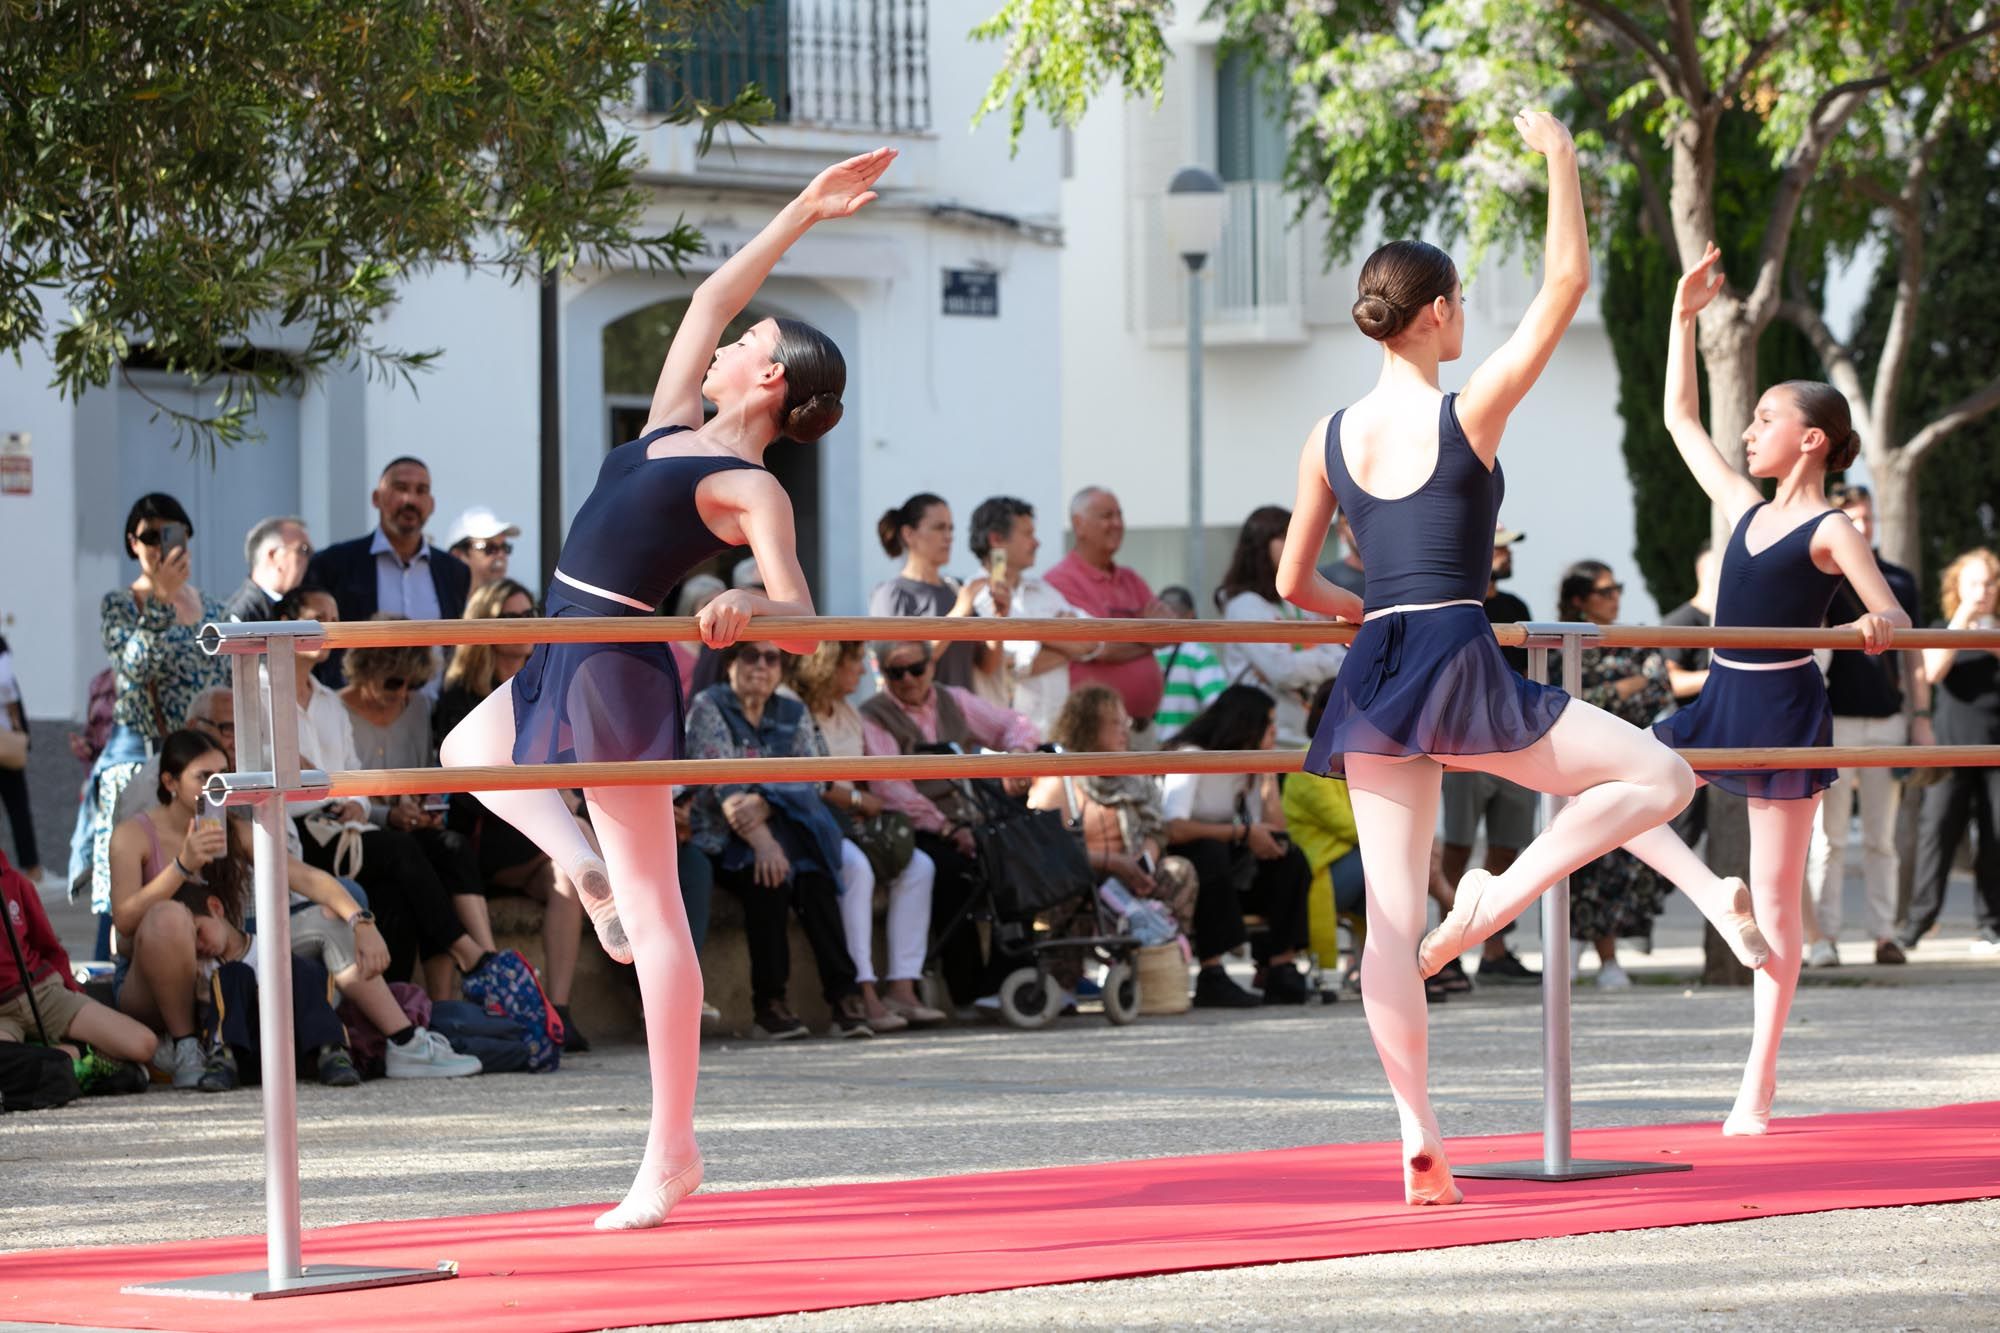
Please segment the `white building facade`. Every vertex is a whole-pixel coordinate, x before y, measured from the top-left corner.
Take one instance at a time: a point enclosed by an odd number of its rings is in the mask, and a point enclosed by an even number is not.
[[[1324,269],[1321,222],[1312,216],[1293,226],[1294,204],[1281,189],[1285,136],[1243,60],[1218,58],[1219,24],[1174,28],[1163,103],[1100,101],[1070,137],[1063,180],[1062,337],[1072,386],[1063,403],[1063,477],[1067,491],[1102,483],[1118,491],[1129,527],[1124,557],[1158,586],[1184,579],[1189,485],[1185,267],[1167,244],[1162,202],[1169,179],[1181,165],[1202,165],[1222,176],[1227,198],[1223,239],[1204,276],[1204,520],[1208,582],[1218,582],[1242,519],[1256,506],[1293,504],[1298,452],[1313,422],[1367,392],[1379,374],[1382,353],[1349,318],[1364,246],[1351,263]],[[1556,584],[1564,567],[1582,557],[1607,561],[1627,584],[1621,618],[1648,621],[1656,614],[1632,561],[1634,517],[1620,446],[1616,369],[1592,293],[1534,391],[1513,416],[1502,453],[1508,485],[1502,519],[1529,539],[1515,549],[1513,589],[1541,617],[1554,618]],[[1468,279],[1465,357],[1442,370],[1449,391],[1510,334],[1537,286],[1518,260],[1494,259]]]
[[[584,501],[606,449],[636,434],[665,346],[636,344],[823,165],[885,143],[903,150],[874,204],[856,218],[819,227],[785,257],[748,314],[798,317],[822,327],[843,349],[849,373],[844,421],[816,446],[774,445],[771,458],[798,507],[802,557],[823,611],[860,613],[870,587],[894,570],[874,540],[875,517],[917,490],[940,493],[963,519],[987,495],[1015,494],[1055,516],[1064,504],[1058,340],[1060,137],[1035,131],[1010,155],[1003,123],[968,128],[998,55],[962,37],[989,10],[985,0],[765,0],[730,41],[716,43],[682,71],[693,90],[720,101],[753,78],[774,94],[779,119],[750,136],[734,132],[699,157],[695,131],[645,116],[677,91],[649,80],[621,116],[636,127],[653,198],[645,226],[663,229],[681,217],[704,232],[710,249],[681,275],[633,270],[578,273],[560,286],[561,501],[566,518]],[[170,447],[174,433],[153,402],[197,406],[188,386],[148,371],[72,402],[50,390],[51,365],[32,347],[21,366],[0,362],[0,434],[26,435],[33,489],[0,495],[0,619],[35,717],[75,717],[89,676],[104,665],[96,613],[100,596],[137,572],[122,548],[121,523],[132,500],[152,489],[175,494],[193,517],[196,582],[223,598],[244,578],[242,542],[249,525],[270,514],[300,513],[320,546],[368,532],[375,524],[367,495],[389,459],[412,454],[429,463],[437,502],[434,542],[462,509],[481,504],[522,527],[512,571],[531,586],[539,584],[539,297],[535,286],[448,270],[414,280],[378,330],[384,345],[445,352],[414,388],[343,371],[258,411],[263,440],[224,451],[215,468]]]

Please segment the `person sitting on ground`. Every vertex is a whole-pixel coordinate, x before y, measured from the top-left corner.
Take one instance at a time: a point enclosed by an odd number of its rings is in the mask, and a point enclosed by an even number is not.
[[[780,1041],[804,1035],[804,1026],[787,1005],[790,964],[788,908],[797,915],[815,959],[838,1036],[872,1037],[838,906],[843,838],[815,782],[708,784],[697,789],[691,811],[696,845],[716,859],[721,883],[743,902],[754,1006],[753,1035]],[[816,729],[799,700],[776,694],[784,653],[767,641],[741,641],[721,650],[724,679],[696,696],[689,710],[687,758],[803,757],[821,754]]]
[[[1194,865],[1200,885],[1195,905],[1195,948],[1201,965],[1195,992],[1196,1006],[1221,1007],[1305,1003],[1309,989],[1294,960],[1309,941],[1308,912],[1309,862],[1270,815],[1283,816],[1274,780],[1267,774],[1170,774],[1165,780],[1162,805],[1167,822],[1168,854],[1184,856]],[[1227,687],[1180,735],[1173,749],[1225,751],[1274,748],[1276,729],[1272,696],[1254,686],[1240,684]],[[1264,917],[1269,929],[1253,946],[1262,1001],[1246,992],[1225,973],[1221,959],[1250,939],[1244,919],[1246,909]]]
[[[0,948],[0,1042],[37,1042],[62,1049],[73,1060],[78,1083],[87,1092],[144,1091],[151,1080],[145,1069],[157,1051],[160,1038],[141,1022],[87,997],[72,975],[69,958],[48,919],[37,886],[0,853],[0,928],[11,932],[12,947]]]
[[[571,1018],[569,1007],[585,917],[574,883],[538,846],[469,795],[452,795],[445,827],[471,844],[477,885],[492,895],[522,895],[544,906],[542,929],[546,993],[563,1021],[565,1052],[589,1051],[591,1045]],[[435,747],[492,691],[512,678],[528,660],[533,644],[461,644],[446,671],[444,688],[432,717],[432,740]],[[529,590],[512,579],[504,578],[474,587],[463,619],[525,619],[538,614]],[[588,822],[577,819],[587,842],[596,847]],[[565,796],[576,810],[578,793]]]
[[[1029,752],[1039,744],[1039,734],[1025,717],[987,702],[968,690],[936,682],[931,643],[921,641],[877,643],[874,651],[887,688],[861,705],[865,753],[872,755],[908,754],[939,745]],[[942,976],[955,1004],[962,1009],[990,1000],[996,1009],[1001,959],[985,957],[978,931],[960,918],[975,889],[977,850],[973,832],[979,814],[965,806],[958,788],[948,781],[883,780],[870,784],[887,807],[908,817],[918,846],[938,868],[932,896],[932,936],[951,929],[936,946]],[[1026,794],[1027,780],[1007,780],[1009,794]]]
[[[878,1031],[943,1022],[947,1015],[922,1003],[916,990],[927,948],[936,863],[916,847],[908,820],[861,784],[843,781],[826,784],[823,797],[844,820],[842,916],[870,1025]],[[847,700],[860,686],[865,654],[861,643],[825,641],[810,655],[791,659],[788,681],[814,722],[823,754],[856,758],[864,753],[863,727],[859,714]],[[891,881],[886,927],[890,975],[878,994],[872,957],[874,888],[884,876]]]
[[[1313,875],[1309,891],[1309,935],[1313,951],[1330,970],[1338,953],[1337,918],[1343,914],[1361,915],[1365,910],[1365,886],[1357,832],[1346,780],[1300,773],[1287,778],[1281,791],[1287,831],[1306,857]],[[1306,721],[1307,733],[1316,733],[1334,682],[1329,678],[1316,689]],[[1360,942],[1354,940],[1357,963]]]

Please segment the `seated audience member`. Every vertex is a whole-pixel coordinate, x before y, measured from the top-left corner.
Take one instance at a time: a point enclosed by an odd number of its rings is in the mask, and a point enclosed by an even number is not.
[[[1317,686],[1336,674],[1346,655],[1346,646],[1337,644],[1227,643],[1221,646],[1221,664],[1230,681],[1258,686],[1274,697],[1277,741],[1288,748],[1306,746],[1311,738],[1303,726],[1308,702]],[[1232,558],[1216,596],[1226,620],[1320,620],[1278,597],[1275,582],[1278,556],[1282,549],[1292,512],[1274,505],[1254,509],[1242,526]]]
[[[75,1064],[78,1083],[87,1091],[144,1091],[150,1080],[143,1066],[153,1059],[160,1043],[155,1033],[137,1020],[86,997],[71,974],[70,961],[47,917],[36,885],[0,853],[0,928],[11,932],[12,946],[0,948],[0,1042],[33,1042],[61,1048]]]
[[[420,957],[447,955],[462,968],[476,968],[481,954],[455,913],[449,892],[412,833],[375,824],[370,803],[357,799],[289,803],[300,854],[311,869],[330,872],[342,858],[342,847],[358,848],[362,864],[354,877],[368,898],[371,932],[378,926],[387,954],[384,973],[391,981],[409,981]],[[311,669],[329,649],[300,650],[297,694],[299,743],[302,759],[325,771],[363,768],[354,748],[353,724],[339,691],[322,684]],[[278,619],[311,619],[334,624],[340,617],[328,593],[303,585],[279,603]]]
[[[1193,928],[1199,884],[1192,864],[1182,857],[1165,855],[1166,824],[1158,779],[1125,775],[1075,778],[1044,777],[1036,779],[1027,801],[1031,808],[1064,810],[1079,822],[1092,869],[1110,882],[1116,881],[1141,897],[1157,898],[1169,908],[1185,933]],[[1089,685],[1069,696],[1058,716],[1052,738],[1066,752],[1123,752],[1129,750],[1131,721],[1117,692],[1104,685]]]
[[[1287,832],[1305,855],[1311,869],[1309,935],[1312,947],[1324,965],[1331,969],[1338,954],[1337,916],[1342,913],[1362,913],[1365,909],[1364,879],[1356,827],[1347,785],[1343,779],[1297,773],[1283,783],[1282,800]],[[1327,680],[1316,689],[1306,722],[1307,732],[1316,732],[1334,682]]]
[[[890,809],[861,783],[826,783],[824,798],[842,819],[844,835],[841,908],[850,953],[854,960],[870,1025],[880,1031],[944,1021],[946,1015],[921,1003],[916,988],[928,947],[935,862],[916,847],[907,817]],[[811,655],[793,659],[789,681],[815,724],[824,754],[854,758],[864,753],[862,720],[848,699],[860,686],[865,654],[861,643],[826,641]],[[872,954],[874,886],[885,876],[890,882],[886,930],[890,976],[878,992]]]
[[[1154,649],[1162,677],[1162,700],[1154,722],[1158,743],[1165,745],[1231,682],[1212,646],[1204,642],[1192,641],[1163,645]],[[1174,619],[1194,619],[1194,601],[1187,589],[1176,585],[1162,589],[1157,598]]]
[[[782,1040],[804,1035],[805,1028],[786,1003],[790,964],[787,920],[795,911],[813,953],[837,1034],[843,1037],[872,1037],[847,945],[838,902],[843,838],[815,782],[709,784],[696,790],[691,811],[695,843],[715,860],[721,884],[742,899],[750,960],[756,1037]],[[688,713],[689,758],[802,757],[820,754],[816,730],[799,700],[776,693],[784,654],[768,641],[745,641],[720,650],[724,679],[697,695]]]
[[[465,511],[453,523],[447,534],[447,547],[450,553],[460,559],[470,572],[469,593],[475,593],[485,587],[507,578],[513,539],[520,536],[521,528],[498,518],[489,508],[475,507]]]
[[[446,828],[470,842],[479,886],[492,895],[522,895],[544,905],[542,933],[545,961],[544,977],[547,995],[563,1020],[566,1052],[588,1051],[590,1044],[571,1019],[569,1006],[585,916],[573,882],[535,844],[471,796],[459,793],[451,798]],[[458,647],[446,672],[445,685],[431,720],[433,749],[484,699],[518,672],[532,653],[532,644],[471,644]],[[522,585],[506,577],[476,587],[467,604],[464,619],[529,618],[538,614],[532,597]],[[596,846],[587,822],[579,818],[586,840]],[[577,798],[568,796],[573,811]]]
[[[886,689],[861,705],[865,753],[872,755],[907,754],[940,745],[956,746],[968,752],[982,747],[1027,753],[1039,743],[1039,735],[1025,717],[980,699],[970,691],[934,682],[932,645],[921,642],[878,643],[874,649]],[[976,812],[964,808],[956,788],[948,781],[883,780],[870,784],[885,806],[908,817],[918,846],[937,865],[932,900],[932,930],[934,935],[957,919],[974,891]],[[997,995],[1001,960],[985,958],[978,931],[963,922],[938,944],[940,970],[955,1003],[962,1008]],[[1025,793],[1026,781],[1009,781],[1009,792]]]
[[[1258,1002],[1226,975],[1221,958],[1247,941],[1246,909],[1263,917],[1269,929],[1254,945],[1263,1004],[1305,1003],[1310,992],[1294,961],[1308,941],[1308,888],[1312,874],[1306,858],[1269,814],[1282,814],[1272,777],[1243,774],[1172,774],[1165,779],[1163,800],[1170,854],[1183,856],[1193,863],[1200,883],[1195,906],[1195,948],[1201,964],[1194,995],[1197,1006],[1242,1007]],[[1173,750],[1272,750],[1276,736],[1272,696],[1251,685],[1232,685],[1180,733]]]
[[[723,580],[715,575],[703,573],[691,576],[681,585],[673,612],[676,617],[690,618],[696,616],[706,605],[728,588]],[[694,674],[696,666],[706,649],[699,642],[674,642],[669,645],[680,673],[684,697],[691,699],[697,691],[694,687]]]

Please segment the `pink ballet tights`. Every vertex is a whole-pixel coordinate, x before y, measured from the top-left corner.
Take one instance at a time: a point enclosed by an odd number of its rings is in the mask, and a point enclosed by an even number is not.
[[[693,1132],[693,1108],[698,1068],[702,983],[678,882],[670,787],[587,788],[594,832],[601,846],[618,915],[631,946],[642,998],[653,1096],[645,1154],[625,1201],[595,1221],[602,1229],[634,1229],[660,1225],[677,1201],[700,1186],[702,1167]],[[560,795],[554,790],[475,792],[478,799],[568,871],[597,857]],[[508,689],[495,690],[444,740],[441,762],[450,767],[511,764],[514,741],[513,706]]]

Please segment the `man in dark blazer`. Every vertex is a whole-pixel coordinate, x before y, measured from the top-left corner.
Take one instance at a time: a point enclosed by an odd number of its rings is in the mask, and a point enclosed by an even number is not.
[[[472,574],[463,561],[426,541],[423,528],[435,510],[428,467],[418,459],[400,456],[386,466],[370,499],[381,520],[372,533],[327,547],[313,555],[304,582],[332,593],[343,621],[363,621],[383,611],[415,620],[461,618],[469,593]],[[336,685],[343,679],[336,653],[317,669],[323,680]]]

